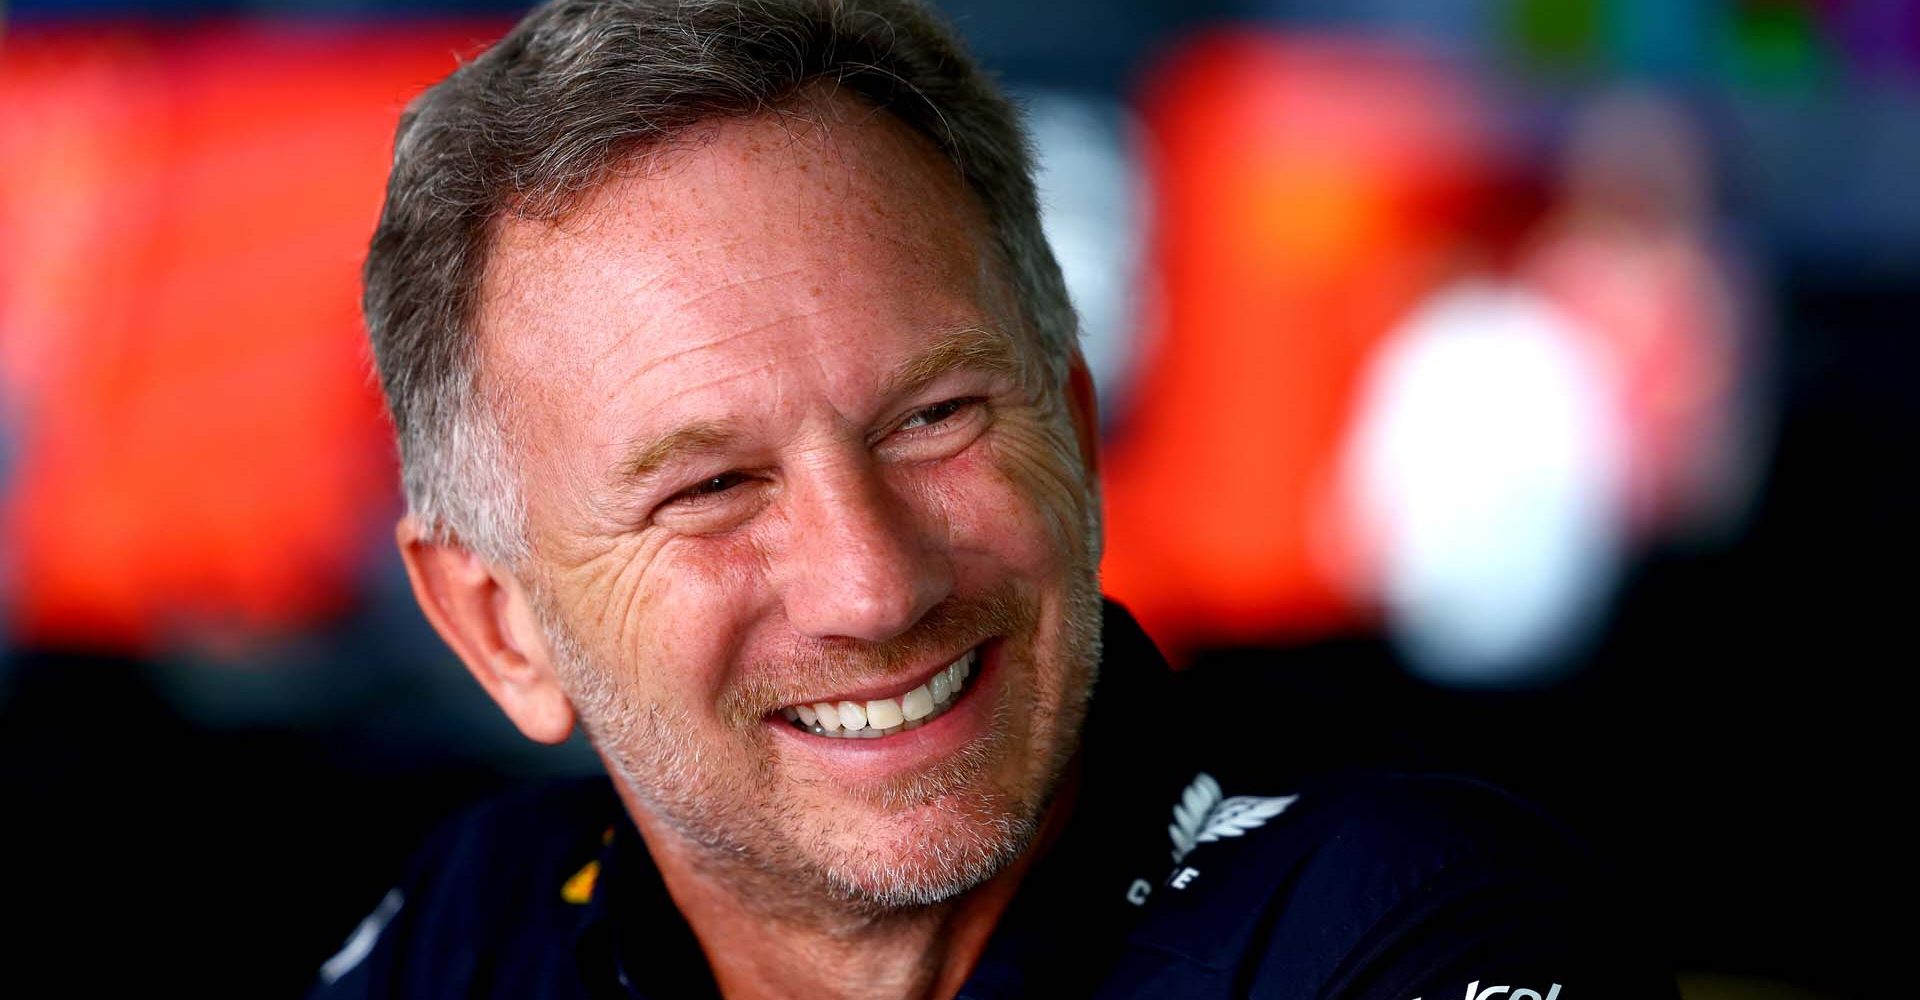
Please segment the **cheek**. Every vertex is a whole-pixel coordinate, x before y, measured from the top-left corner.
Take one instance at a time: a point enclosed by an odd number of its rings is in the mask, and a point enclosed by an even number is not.
[[[634,597],[642,610],[630,637],[636,648],[651,650],[650,667],[663,672],[677,686],[695,686],[700,697],[710,703],[737,680],[730,671],[754,639],[753,630],[765,601],[766,561],[764,551],[750,532],[727,539],[680,539],[667,542]]]
[[[764,561],[751,539],[668,541],[648,553],[617,544],[572,571],[573,621],[585,623],[581,638],[588,638],[597,663],[624,673],[637,689],[663,701],[699,703],[685,707],[697,713],[720,696],[729,681],[728,668],[747,639]]]
[[[1056,572],[1061,565],[1083,554],[1089,497],[1072,434],[1060,432],[1037,412],[1020,412],[1000,418],[977,448],[943,468],[939,481],[955,548],[991,551],[999,561],[1038,575]]]

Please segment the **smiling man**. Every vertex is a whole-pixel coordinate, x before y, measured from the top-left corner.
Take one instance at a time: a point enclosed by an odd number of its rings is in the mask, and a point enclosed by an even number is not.
[[[1014,112],[924,11],[894,0],[550,3],[414,104],[401,125],[386,208],[367,265],[367,318],[401,446],[409,508],[397,540],[427,618],[523,734],[550,743],[583,726],[611,776],[487,804],[446,828],[322,975],[324,991],[343,996],[1378,996],[1549,996],[1606,963],[1613,930],[1588,908],[1580,852],[1520,804],[1472,783],[1401,775],[1339,776],[1233,715],[1261,700],[1246,678],[1179,684],[1123,611],[1099,599],[1093,393],[1057,268],[1041,235],[1026,145]]]
[[[644,171],[598,184],[558,221],[508,220],[498,228],[475,317],[483,373],[512,387],[508,461],[520,480],[532,557],[483,581],[474,555],[408,524],[401,540],[432,615],[522,729],[537,740],[563,739],[577,714],[617,777],[619,789],[678,893],[751,898],[761,915],[805,913],[831,898],[864,913],[949,900],[1006,866],[1028,842],[1073,750],[1091,679],[1099,624],[1090,496],[1077,429],[1092,426],[1084,376],[1053,384],[997,259],[991,228],[953,169],[910,128],[829,87],[805,86],[771,109],[713,123],[694,145],[652,149]]]

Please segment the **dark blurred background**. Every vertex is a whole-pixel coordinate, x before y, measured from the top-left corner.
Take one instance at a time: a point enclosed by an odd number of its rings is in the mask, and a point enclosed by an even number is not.
[[[1899,678],[1916,665],[1902,620],[1916,589],[1916,316],[1920,314],[1920,5],[1906,0],[1055,0],[949,0],[941,5],[1034,115],[1050,229],[1077,299],[1102,392],[1109,541],[1106,582],[1181,664],[1256,661],[1284,674],[1298,702],[1273,706],[1274,723],[1324,733],[1326,745],[1479,770],[1547,804],[1622,863],[1649,935],[1669,949],[1690,998],[1882,996],[1900,954],[1911,837],[1898,835]],[[506,29],[522,5],[484,2],[15,0],[0,25],[0,795],[8,927],[0,994],[110,994],[170,983],[198,996],[293,996],[380,897],[423,832],[458,804],[504,784],[596,767],[584,745],[544,750],[520,739],[422,622],[391,549],[396,473],[357,318],[357,267],[378,210],[393,124],[406,100]]]

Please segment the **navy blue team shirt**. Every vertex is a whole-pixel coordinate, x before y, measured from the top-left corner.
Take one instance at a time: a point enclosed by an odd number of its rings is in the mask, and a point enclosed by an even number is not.
[[[1268,702],[1260,671],[1173,671],[1123,608],[1106,604],[1103,663],[1083,737],[1081,788],[1068,827],[1023,882],[959,996],[973,1000],[1037,997],[1419,1000],[1587,1000],[1678,996],[1607,871],[1579,841],[1527,804],[1490,785],[1459,776],[1340,766],[1291,739],[1287,720],[1315,707]],[[718,996],[700,947],[668,896],[646,848],[605,777],[531,789],[478,806],[441,829],[417,856],[409,872],[322,971],[315,998],[694,998]]]

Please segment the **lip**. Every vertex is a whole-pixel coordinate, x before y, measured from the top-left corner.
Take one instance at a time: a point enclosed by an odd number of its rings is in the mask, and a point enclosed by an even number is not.
[[[880,739],[832,739],[803,732],[777,713],[764,722],[782,753],[813,761],[837,780],[858,782],[878,780],[926,766],[927,762],[947,756],[985,735],[993,720],[994,710],[1002,695],[997,682],[1003,659],[1004,638],[995,638],[981,645],[974,676],[970,678],[958,702],[930,723]]]
[[[838,694],[800,699],[769,714],[768,719],[783,721],[781,714],[785,707],[826,703],[835,704],[845,701],[858,703],[882,699],[900,699],[917,687],[930,683],[934,675],[945,669],[974,648],[969,646],[925,668],[917,678],[903,682],[893,682],[886,686],[875,686]]]

